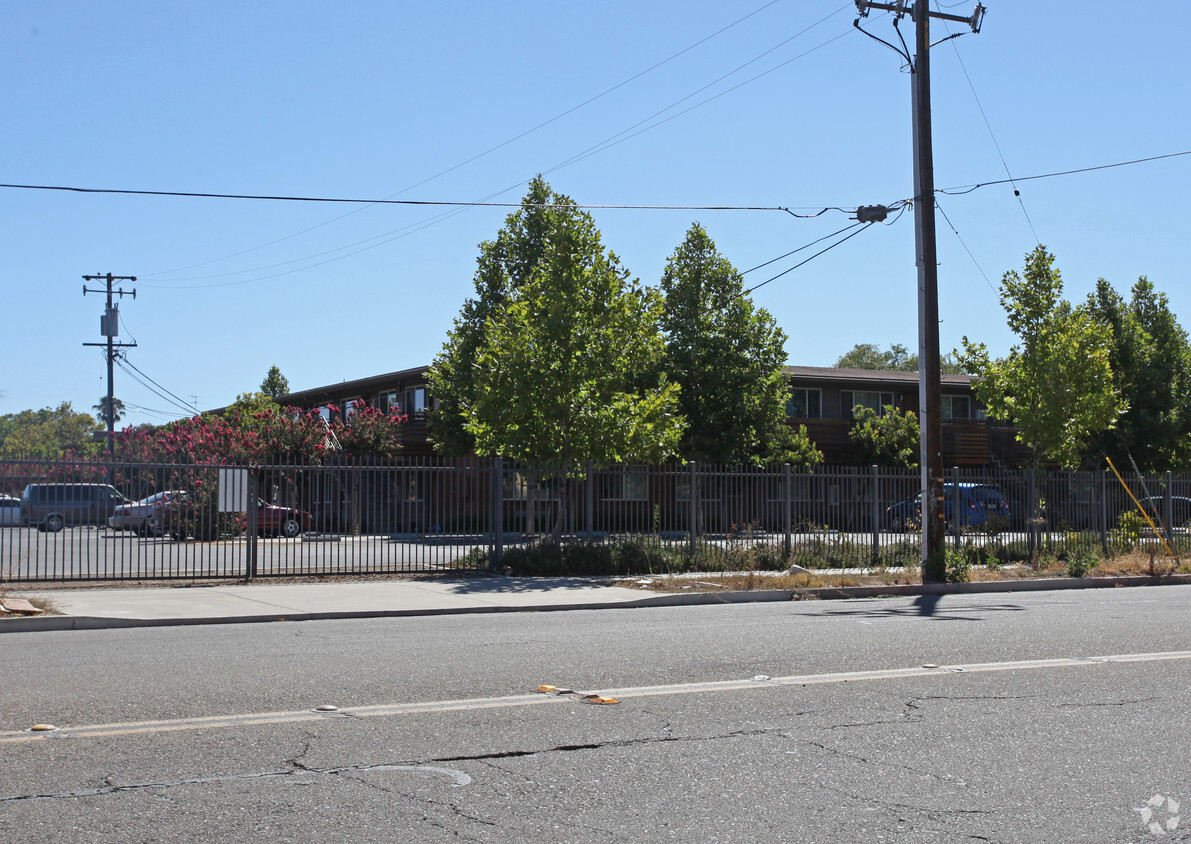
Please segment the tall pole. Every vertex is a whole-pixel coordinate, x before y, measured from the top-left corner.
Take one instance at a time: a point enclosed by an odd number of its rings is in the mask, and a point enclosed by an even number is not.
[[[915,55],[911,57],[901,49],[875,36],[870,36],[901,54],[911,64],[914,200],[919,332],[919,399],[922,544],[921,567],[923,581],[938,580],[945,576],[944,541],[946,532],[942,451],[941,366],[939,347],[939,320],[930,79],[930,21],[931,17],[969,24],[973,32],[979,32],[985,10],[979,2],[969,18],[940,12],[930,13],[928,0],[919,0],[908,10],[905,0],[889,3],[855,0],[860,17],[867,17],[869,9],[879,9],[894,13],[896,22],[909,11],[915,26]]]
[[[943,478],[938,291],[930,80],[930,47],[929,7],[925,0],[919,0],[913,8],[916,36],[916,53],[911,69],[913,125],[914,197],[918,291],[919,342],[920,466],[923,495],[921,567],[924,580],[937,579],[944,569],[945,508],[943,498]]]
[[[88,289],[84,284],[83,293],[106,293],[106,309],[101,321],[101,334],[105,336],[106,342],[102,344],[84,343],[85,346],[106,346],[106,364],[107,386],[104,414],[107,432],[107,449],[110,460],[114,457],[114,364],[116,348],[136,347],[136,343],[116,343],[114,338],[118,335],[118,308],[114,306],[113,296],[131,295],[135,300],[136,290],[127,291],[120,289],[113,290],[113,282],[122,281],[136,281],[136,277],[131,276],[121,277],[108,273],[104,276],[83,276],[85,281],[102,281],[106,283],[104,289]]]

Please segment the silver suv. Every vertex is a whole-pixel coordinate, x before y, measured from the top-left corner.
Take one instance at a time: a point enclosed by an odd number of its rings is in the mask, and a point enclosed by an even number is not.
[[[29,484],[23,491],[21,501],[21,524],[35,526],[41,531],[58,532],[68,525],[105,525],[118,506],[128,503],[126,498],[112,486],[105,484]]]

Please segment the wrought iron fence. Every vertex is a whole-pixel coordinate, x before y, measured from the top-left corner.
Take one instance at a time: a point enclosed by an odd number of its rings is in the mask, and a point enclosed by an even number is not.
[[[280,462],[249,466],[0,460],[0,494],[21,497],[20,524],[0,526],[0,582],[195,579],[398,573],[444,573],[499,568],[508,550],[549,538],[563,544],[633,541],[712,568],[799,564],[809,568],[917,565],[920,475],[874,467],[736,467],[695,464],[598,466],[524,465],[499,460],[412,458],[392,460],[327,459],[317,464]],[[985,472],[956,468],[944,480],[951,542],[1021,559],[1082,549],[1110,555],[1159,538],[1183,549],[1191,516],[1191,476],[1167,474],[1133,478],[1123,485],[1108,472]],[[1138,512],[1138,502],[1149,512],[1152,524]]]

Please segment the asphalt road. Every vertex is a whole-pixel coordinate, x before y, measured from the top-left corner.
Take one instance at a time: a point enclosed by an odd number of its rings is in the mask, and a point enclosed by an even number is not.
[[[0,839],[8,841],[672,841],[1191,841],[1191,587],[553,613],[5,635],[0,660]],[[618,698],[605,706],[533,691],[541,683]],[[25,730],[41,722],[64,728],[38,736]],[[329,715],[313,711],[322,703],[340,707]]]

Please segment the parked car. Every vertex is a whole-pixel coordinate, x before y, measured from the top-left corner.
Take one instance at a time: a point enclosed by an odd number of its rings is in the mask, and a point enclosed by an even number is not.
[[[19,498],[8,496],[0,496],[0,526],[14,526],[20,524],[21,502]]]
[[[172,491],[162,491],[128,504],[118,506],[108,521],[110,527],[117,530],[131,530],[145,536],[161,536],[161,520],[152,521],[151,517],[168,505],[169,500],[180,492]]]
[[[259,536],[277,536],[292,538],[312,529],[313,519],[309,512],[269,504],[258,498],[257,503],[257,528]],[[168,534],[173,540],[183,540],[196,533],[195,520],[201,520],[202,515],[197,513],[184,492],[174,496],[167,505],[160,508],[150,518],[149,529],[159,535]]]
[[[106,525],[108,517],[112,515],[117,507],[128,503],[127,499],[113,487],[106,484],[84,483],[27,484],[21,496],[21,524],[35,526],[41,531],[58,532],[68,525]]]
[[[972,483],[951,484],[947,482],[944,486],[944,514],[948,529],[953,531],[966,527],[989,527],[996,523],[1008,527],[1010,513],[1008,502],[995,486]],[[891,531],[900,532],[921,525],[921,492],[889,507],[886,512],[886,523]],[[955,518],[955,508],[957,494],[959,499],[959,518]]]

